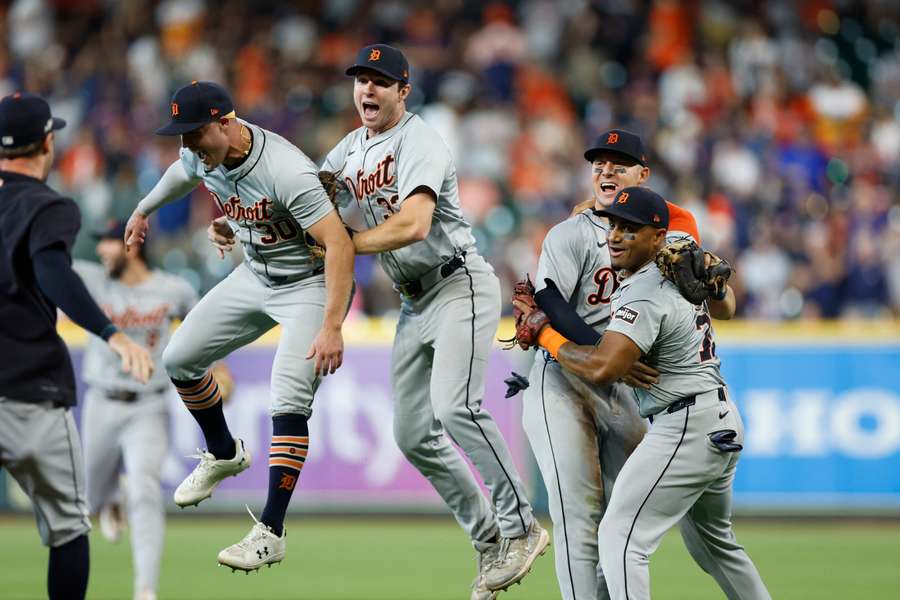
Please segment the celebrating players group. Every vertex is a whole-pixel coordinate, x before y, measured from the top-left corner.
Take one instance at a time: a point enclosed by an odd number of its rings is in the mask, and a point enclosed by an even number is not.
[[[163,529],[159,449],[167,444],[163,395],[171,380],[207,442],[196,467],[173,493],[177,506],[195,506],[210,496],[220,481],[247,469],[256,457],[230,431],[221,408],[232,384],[220,360],[279,324],[282,329],[272,368],[269,481],[264,508],[244,538],[218,553],[219,564],[244,572],[280,562],[286,557],[285,513],[310,448],[309,416],[320,380],[342,366],[342,324],[351,299],[354,255],[374,254],[403,300],[391,357],[395,440],[406,458],[430,481],[475,546],[478,572],[469,592],[473,600],[489,600],[524,578],[551,538],[537,521],[505,441],[483,403],[486,369],[501,313],[500,281],[477,251],[471,228],[461,212],[454,161],[440,136],[404,104],[411,90],[408,61],[398,49],[379,43],[361,49],[346,74],[353,78],[353,100],[362,123],[327,154],[321,169],[287,139],[237,117],[229,92],[216,83],[194,81],[173,94],[169,122],[156,133],[181,138],[182,152],[124,223],[113,223],[97,237],[101,266],[71,262],[70,250],[80,223],[76,205],[45,185],[54,155],[53,131],[65,125],[41,98],[21,92],[0,101],[0,285],[3,293],[1,353],[28,358],[0,375],[0,462],[31,496],[42,539],[49,548],[48,593],[51,598],[83,598],[88,583],[88,513],[99,514],[104,535],[118,537],[124,507],[131,523],[136,600],[156,599]],[[535,278],[515,286],[516,346],[536,350],[530,375],[510,377],[510,396],[524,389],[523,424],[549,494],[559,591],[564,599],[650,598],[648,562],[665,532],[677,523],[691,555],[730,598],[770,598],[761,578],[731,529],[731,485],[743,440],[743,424],[718,367],[711,319],[731,319],[736,301],[725,276],[709,277],[719,259],[702,251],[694,217],[642,185],[651,173],[640,137],[618,128],[605,133],[585,152],[595,194],[548,233]],[[221,256],[241,243],[243,262],[199,301],[186,282],[148,268],[142,253],[151,213],[202,183],[225,214],[209,226],[208,237]],[[85,457],[69,410],[76,400],[69,354],[55,330],[57,307],[94,335],[86,353]],[[475,467],[491,493],[486,498],[456,444]],[[689,254],[659,252],[674,240]],[[343,216],[365,224],[358,232],[345,227]],[[41,448],[26,440],[40,426]],[[185,318],[169,340],[173,318]],[[118,484],[122,465],[129,484]]]

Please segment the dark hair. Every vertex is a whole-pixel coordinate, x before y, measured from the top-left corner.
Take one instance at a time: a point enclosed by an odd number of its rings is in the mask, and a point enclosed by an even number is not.
[[[0,158],[5,159],[9,159],[29,157],[35,157],[42,153],[43,145],[46,138],[21,146],[10,148],[0,148]]]

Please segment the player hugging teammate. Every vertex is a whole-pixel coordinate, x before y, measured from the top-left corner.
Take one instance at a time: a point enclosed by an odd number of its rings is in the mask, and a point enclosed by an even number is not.
[[[731,485],[743,434],[742,425],[719,374],[710,317],[731,318],[735,308],[727,264],[702,250],[684,234],[699,240],[692,217],[645,188],[629,187],[642,183],[649,175],[639,137],[617,129],[604,134],[584,156],[592,163],[595,202],[547,234],[539,268],[537,293],[524,282],[518,285],[514,296],[517,330],[515,341],[522,347],[540,346],[525,403],[524,423],[548,488],[557,544],[557,573],[563,598],[649,598],[648,557],[667,529],[678,522],[691,556],[716,579],[729,598],[768,598],[757,571],[731,532]],[[684,409],[681,433],[691,431],[691,436],[675,436],[672,415]],[[634,407],[653,424],[644,438]],[[596,276],[615,270],[617,277]],[[663,250],[665,241],[676,240]]]

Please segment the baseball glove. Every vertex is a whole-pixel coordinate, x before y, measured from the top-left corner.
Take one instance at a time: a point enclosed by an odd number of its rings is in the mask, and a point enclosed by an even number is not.
[[[526,278],[515,284],[512,297],[513,305],[513,315],[516,325],[516,332],[513,338],[498,340],[506,344],[505,349],[510,349],[517,346],[525,350],[537,345],[537,338],[541,329],[549,323],[549,318],[537,305],[534,299],[535,287],[526,273]],[[529,308],[527,315],[515,302],[523,304]]]
[[[332,204],[340,217],[340,207],[345,204],[345,195],[349,195],[349,190],[335,172],[322,170],[317,173],[318,178]],[[324,258],[325,252],[325,248],[307,233],[305,236],[305,241],[312,255],[319,258]],[[355,232],[345,224],[345,227],[351,237]]]
[[[663,276],[674,283],[683,297],[694,304],[699,305],[709,298],[719,300],[724,299],[726,292],[726,284],[732,273],[730,265],[724,260],[711,253],[703,251],[693,240],[684,239],[670,243],[657,253],[655,261]]]

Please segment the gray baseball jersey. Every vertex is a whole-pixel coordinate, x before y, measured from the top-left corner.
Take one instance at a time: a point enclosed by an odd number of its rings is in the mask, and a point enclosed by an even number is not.
[[[237,238],[242,243],[245,259],[252,271],[269,287],[292,283],[324,267],[324,261],[310,254],[306,230],[332,211],[333,207],[318,179],[316,165],[300,150],[279,135],[242,121],[253,135],[253,144],[249,155],[241,165],[231,170],[222,165],[208,171],[196,155],[184,147],[181,151],[181,162],[189,176],[198,182],[202,181],[220,206]]]
[[[416,188],[424,186],[435,192],[437,199],[430,231],[426,239],[392,251],[379,254],[378,259],[385,271],[395,282],[402,283],[417,279],[462,251],[473,247],[475,242],[469,225],[463,217],[459,201],[456,171],[448,148],[437,132],[417,115],[407,112],[396,126],[372,138],[367,137],[366,129],[362,127],[348,134],[326,157],[322,169],[337,172],[360,207],[368,227],[375,227],[400,210],[404,202]]]
[[[130,482],[124,495],[131,539],[135,594],[140,590],[156,590],[163,548],[164,512],[160,479],[165,453],[159,450],[168,446],[168,418],[165,394],[172,387],[164,370],[158,369],[146,386],[121,374],[120,358],[102,341],[92,337],[86,348],[83,365],[83,376],[88,385],[82,421],[88,504],[94,514],[113,501],[119,501],[119,476],[123,466]],[[159,365],[163,350],[169,339],[174,320],[183,318],[199,299],[197,293],[187,280],[156,270],[138,285],[130,286],[110,277],[102,265],[76,260],[74,266],[95,299],[114,324],[149,350],[155,363]]]
[[[523,425],[547,489],[554,539],[557,577],[562,598],[566,600],[609,598],[599,560],[597,530],[617,475],[647,428],[638,414],[633,391],[625,385],[595,386],[562,369],[558,363],[538,352],[529,377],[531,385],[525,392],[523,402]],[[535,281],[536,290],[544,289],[547,277],[553,281],[578,315],[601,334],[609,321],[611,298],[618,285],[607,248],[608,222],[589,209],[553,227],[544,239]]]
[[[606,330],[622,333],[632,339],[645,355],[645,362],[660,372],[659,381],[648,390],[636,390],[641,416],[654,415],[679,399],[722,387],[725,383],[720,373],[720,362],[716,354],[711,320],[705,306],[699,308],[683,298],[674,284],[663,277],[656,265],[652,261],[623,281],[612,297],[613,316]]]
[[[490,266],[476,252],[470,226],[463,218],[459,203],[456,172],[449,151],[440,136],[418,116],[406,113],[395,127],[369,139],[365,127],[349,133],[328,155],[322,168],[338,173],[363,211],[368,228],[376,227],[399,211],[410,194],[421,186],[431,190],[437,199],[428,236],[423,240],[378,256],[383,268],[396,283],[427,282],[427,287],[412,297],[404,297],[393,348],[392,379],[395,408],[394,432],[398,445],[410,462],[428,478],[478,548],[496,536],[517,537],[524,533],[534,518],[520,478],[496,424],[482,404],[486,366],[499,320],[500,306],[499,282]],[[468,455],[490,489],[496,515],[461,455],[451,444],[451,438]],[[459,260],[455,269],[440,269],[455,256]]]
[[[678,524],[689,551],[702,569],[714,577],[728,598],[769,600],[770,596],[754,564],[735,538],[732,528],[732,485],[744,434],[741,416],[727,394],[716,357],[713,333],[705,307],[696,307],[680,296],[675,286],[661,276],[655,264],[649,263],[624,280],[612,299],[613,315],[607,330],[626,334],[645,353],[647,362],[661,372],[660,381],[648,391],[638,390],[641,414],[652,416],[652,426],[621,469],[599,531],[601,564],[612,599],[650,599],[649,558],[671,526]]]
[[[169,340],[173,321],[184,317],[198,301],[198,293],[186,280],[157,270],[152,271],[150,277],[137,286],[129,286],[109,277],[102,265],[77,259],[73,266],[86,285],[89,291],[113,323],[126,334],[149,350],[155,363],[159,364],[163,350]],[[157,369],[147,384],[142,384],[120,371],[121,359],[107,344],[95,336],[91,336],[88,341],[83,363],[83,378],[89,386],[107,390],[143,392],[149,390],[160,390],[169,386],[169,380],[164,370]]]

